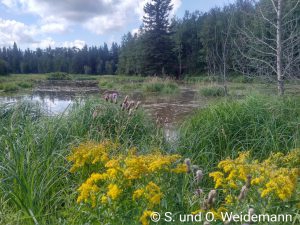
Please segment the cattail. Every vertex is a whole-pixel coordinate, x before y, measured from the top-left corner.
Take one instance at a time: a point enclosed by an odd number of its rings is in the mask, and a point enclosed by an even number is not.
[[[132,115],[133,111],[132,107],[130,110],[129,108],[129,111],[128,115]]]
[[[93,112],[92,118],[93,117],[94,120],[96,118],[98,114],[96,110]]]
[[[250,220],[250,224],[253,223],[252,218],[252,217],[254,214],[254,209],[253,208],[249,208],[248,212]]]
[[[142,102],[138,101],[135,107],[136,111],[138,108],[141,103]]]
[[[203,173],[202,170],[197,170],[196,173],[196,180],[198,184],[202,179],[203,177]]]
[[[211,206],[214,202],[215,202],[217,193],[216,190],[211,190],[208,195],[207,203]]]
[[[249,188],[251,187],[251,182],[252,176],[251,175],[247,175],[246,187]]]
[[[184,161],[187,167],[187,173],[190,173],[191,171],[191,160],[188,158],[187,157]]]
[[[196,189],[194,193],[195,193],[196,196],[199,196],[203,194],[205,192],[201,189],[199,188],[197,189]]]
[[[192,165],[191,168],[192,172],[195,173],[199,170],[199,166],[197,165]]]
[[[104,98],[108,103],[109,98],[108,94],[105,94]]]
[[[112,96],[113,101],[116,105],[117,103],[117,99],[118,97],[117,93],[113,93]]]
[[[248,191],[248,189],[246,185],[244,185],[241,190],[240,194],[239,194],[238,198],[240,201],[244,199],[245,198]]]

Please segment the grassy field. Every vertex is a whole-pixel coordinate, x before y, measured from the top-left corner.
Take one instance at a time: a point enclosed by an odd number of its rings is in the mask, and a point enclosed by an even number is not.
[[[208,107],[194,112],[186,118],[178,129],[178,140],[170,143],[165,139],[163,130],[140,108],[122,109],[119,105],[92,98],[76,102],[68,112],[54,116],[47,116],[40,105],[24,102],[0,105],[0,224],[22,225],[53,224],[133,224],[170,224],[170,216],[173,224],[183,224],[179,215],[192,214],[186,224],[199,224],[199,213],[202,213],[201,224],[208,220],[204,215],[213,215],[215,220],[208,224],[220,225],[226,222],[222,215],[227,212],[240,215],[249,213],[262,214],[290,214],[293,218],[285,224],[300,224],[300,108],[299,85],[295,83],[287,84],[287,96],[281,97],[276,96],[276,85],[237,80],[229,83],[229,97],[223,97],[222,88],[217,82],[193,78],[182,84],[169,79],[115,76],[88,76],[89,79],[98,80],[100,88],[123,91],[139,90],[148,93],[160,93],[166,95],[178,92],[181,86],[188,86],[199,91],[199,95],[215,99]],[[47,79],[46,75],[14,75],[2,78],[1,85],[12,83],[18,86],[18,92],[28,88],[22,87],[21,82],[34,84],[38,79]],[[150,222],[153,211],[161,214],[161,220],[157,223]],[[71,79],[83,80],[88,79],[85,75],[72,75]],[[285,223],[274,221],[272,224],[281,225]],[[267,220],[258,224],[271,224]],[[229,224],[245,224],[246,221]],[[197,222],[190,221],[197,218]]]

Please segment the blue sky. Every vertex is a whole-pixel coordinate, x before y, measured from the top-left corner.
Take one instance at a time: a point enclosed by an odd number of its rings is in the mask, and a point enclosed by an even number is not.
[[[7,46],[11,46],[14,41],[22,48],[34,48],[38,47],[45,48],[49,46],[56,47],[81,47],[85,44],[90,45],[100,45],[104,42],[111,44],[113,41],[120,42],[122,35],[130,31],[134,31],[141,25],[141,21],[143,14],[143,6],[146,2],[152,0],[0,0],[0,47]],[[223,6],[234,0],[172,0],[174,7],[172,14],[182,18],[186,10],[193,11],[197,10],[202,11],[206,11],[215,6]]]

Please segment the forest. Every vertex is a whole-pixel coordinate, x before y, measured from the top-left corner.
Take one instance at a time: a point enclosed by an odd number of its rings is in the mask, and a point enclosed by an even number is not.
[[[32,49],[20,50],[15,43],[12,47],[0,49],[0,73],[45,73],[58,71],[79,74],[100,74],[153,75],[167,75],[179,78],[187,75],[200,74],[210,74],[224,77],[228,74],[237,73],[249,76],[263,76],[275,80],[281,80],[292,77],[299,77],[300,65],[300,8],[299,1],[295,0],[278,1],[282,3],[274,6],[270,0],[237,0],[234,4],[230,4],[222,8],[216,7],[207,12],[196,11],[192,12],[186,12],[183,18],[174,17],[170,19],[169,13],[172,8],[170,1],[155,1],[162,6],[158,8],[145,7],[145,14],[142,24],[138,33],[129,33],[124,35],[120,44],[114,43],[109,47],[105,43],[101,46],[85,46],[81,49],[75,48],[53,48],[30,50]]]

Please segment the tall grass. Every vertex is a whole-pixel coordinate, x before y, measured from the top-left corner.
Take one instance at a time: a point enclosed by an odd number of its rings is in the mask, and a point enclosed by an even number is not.
[[[170,94],[178,92],[179,89],[177,83],[172,80],[168,79],[152,78],[145,82],[144,81],[142,90],[146,92],[159,93]]]
[[[70,146],[75,145],[83,140],[90,139],[101,140],[107,138],[116,139],[127,146],[136,145],[146,150],[145,145],[154,145],[160,142],[159,134],[150,120],[146,118],[141,110],[130,116],[125,112],[120,111],[117,106],[100,101],[88,100],[84,103],[79,102],[67,113],[57,116],[49,117],[42,111],[40,106],[26,102],[15,104],[7,104],[0,107],[0,192],[0,215],[6,215],[0,218],[0,224],[57,224],[65,220],[70,208],[74,207],[77,187],[76,177],[69,173],[69,167],[65,158],[69,153]],[[92,115],[97,107],[99,115],[94,119]]]
[[[293,99],[274,97],[266,97],[258,95],[254,95],[240,101],[225,101],[199,111],[185,122],[180,129],[179,148],[182,154],[191,155],[203,166],[208,167],[215,165],[219,160],[229,156],[236,157],[239,150],[253,150],[255,157],[262,158],[268,156],[271,151],[277,151],[286,152],[300,144],[299,130],[300,116],[300,105],[299,99]]]
[[[225,92],[224,87],[216,86],[213,86],[209,87],[204,87],[200,89],[200,94],[206,97],[220,97],[225,96]]]

